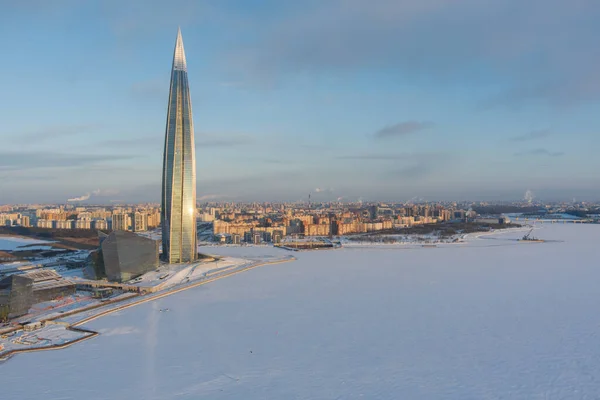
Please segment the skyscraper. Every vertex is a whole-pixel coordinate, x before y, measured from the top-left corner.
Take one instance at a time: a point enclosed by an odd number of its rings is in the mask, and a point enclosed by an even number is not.
[[[163,165],[161,218],[162,232],[163,259],[171,263],[191,262],[197,258],[196,214],[196,172],[192,108],[187,73],[186,60],[181,33],[179,29],[177,36],[172,67],[167,115]]]

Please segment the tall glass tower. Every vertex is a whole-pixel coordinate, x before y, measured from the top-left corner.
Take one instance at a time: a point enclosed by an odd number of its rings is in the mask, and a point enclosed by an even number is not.
[[[194,135],[192,115],[192,107],[188,82],[186,60],[181,33],[179,29],[177,36],[172,67],[164,149],[162,185],[162,200],[161,215],[163,259],[170,263],[193,262],[197,257],[196,212],[196,173]]]

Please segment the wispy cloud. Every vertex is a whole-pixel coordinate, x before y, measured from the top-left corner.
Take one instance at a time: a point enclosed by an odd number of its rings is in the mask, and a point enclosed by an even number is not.
[[[416,158],[420,158],[424,156],[429,156],[431,153],[399,153],[395,154],[387,153],[362,153],[364,154],[345,155],[341,155],[336,157],[336,159],[341,160],[371,160],[375,161],[382,160],[384,161],[389,160],[393,161],[406,160],[411,160]]]
[[[231,198],[231,196],[223,194],[205,194],[207,195],[203,195],[197,198],[197,201],[202,201],[219,200],[224,199]]]
[[[139,148],[141,147],[146,148],[153,147],[162,148],[164,144],[164,133],[159,135],[155,134],[151,134],[143,136],[138,136],[126,139],[109,139],[101,141],[96,143],[95,146],[102,147],[111,147],[115,148],[131,146],[136,146],[134,148]]]
[[[233,136],[224,134],[217,136],[210,136],[202,135],[196,138],[196,147],[233,147],[253,145],[256,142],[254,138],[246,135]]]
[[[61,137],[80,135],[93,132],[103,127],[103,124],[97,123],[91,123],[87,124],[72,124],[52,125],[31,130],[18,135],[13,136],[15,140],[24,141],[35,140],[36,142],[55,139]]]
[[[89,200],[92,197],[98,197],[96,196],[105,197],[117,195],[119,191],[115,189],[96,189],[81,196],[67,199],[67,202],[77,202]]]
[[[204,148],[211,147],[234,147],[254,145],[256,141],[254,137],[247,135],[234,135],[226,133],[218,134],[196,133],[195,142],[195,146]],[[164,133],[154,133],[147,135],[124,139],[110,139],[101,141],[96,144],[97,146],[108,147],[131,146],[142,147],[146,148],[153,147],[162,149],[164,142]]]
[[[425,162],[418,162],[418,163],[410,165],[389,171],[388,174],[398,178],[407,179],[407,180],[423,178],[433,173],[438,165]]]
[[[538,149],[534,149],[522,151],[514,153],[514,156],[544,156],[557,157],[562,156],[566,153],[562,152],[552,152],[544,148],[536,148]]]
[[[86,194],[81,196],[67,199],[67,202],[74,202],[85,201],[89,199],[90,197],[90,193],[86,193]]]
[[[191,23],[208,18],[213,8],[205,2],[199,2],[195,0],[172,0],[168,2],[141,0],[132,0],[125,2],[114,0],[107,0],[100,3],[99,11],[109,22],[109,26],[114,34],[120,39],[129,41],[133,37],[145,37],[158,30],[180,25],[184,26]]]
[[[427,177],[444,169],[447,170],[456,166],[460,163],[455,154],[447,152],[416,152],[414,153],[369,153],[350,155],[343,155],[336,157],[339,160],[384,162],[387,167],[382,174],[399,179],[410,180]]]
[[[521,135],[515,136],[510,138],[511,141],[520,142],[528,141],[545,138],[549,137],[552,133],[550,130],[546,129],[542,130],[540,130],[532,131],[528,133]]]
[[[473,0],[456,0],[449,3],[444,0],[332,0],[304,2],[281,19],[253,21],[249,16],[245,22],[254,28],[259,40],[250,47],[246,42],[233,49],[227,65],[256,80],[277,80],[280,75],[318,71],[336,72],[379,68],[398,71],[402,76],[423,77],[430,81],[476,84],[478,79],[489,81],[490,77],[503,79],[508,84],[500,90],[508,105],[530,100],[543,100],[551,103],[593,101],[600,99],[600,78],[596,70],[600,62],[600,53],[591,51],[595,44],[596,16],[600,11],[600,3],[590,0],[577,0],[577,6],[563,0],[478,2]],[[491,66],[480,73],[471,73],[475,70],[480,71],[482,66]],[[534,14],[538,23],[532,25],[531,18]],[[564,34],[556,35],[557,25]],[[513,7],[519,7],[520,12],[515,15]]]
[[[96,154],[92,155],[76,154],[67,154],[44,152],[0,152],[0,169],[15,170],[20,170],[40,168],[65,167],[74,167],[87,166],[112,161],[118,161],[131,159],[137,157],[130,155],[118,155],[110,154],[102,155]]]
[[[405,121],[389,126],[383,128],[374,133],[373,136],[376,139],[384,139],[407,135],[413,133],[429,128],[434,125],[430,122],[410,121]]]
[[[263,158],[258,161],[265,163],[266,164],[285,165],[289,165],[290,163],[290,162],[275,158]]]

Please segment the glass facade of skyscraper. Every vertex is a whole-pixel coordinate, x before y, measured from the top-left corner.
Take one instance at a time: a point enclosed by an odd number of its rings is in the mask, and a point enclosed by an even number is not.
[[[194,261],[197,257],[196,212],[196,173],[194,139],[191,98],[188,82],[186,62],[181,32],[178,32],[174,53],[168,106],[164,152],[162,186],[162,207],[161,212],[163,259],[172,263],[177,263]]]

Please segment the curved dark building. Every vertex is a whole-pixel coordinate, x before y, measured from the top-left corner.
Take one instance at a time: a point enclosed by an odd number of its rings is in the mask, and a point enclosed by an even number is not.
[[[191,98],[188,82],[186,62],[181,32],[178,31],[172,67],[164,149],[162,185],[161,214],[163,259],[170,263],[190,262],[197,259],[196,212],[196,170]]]

